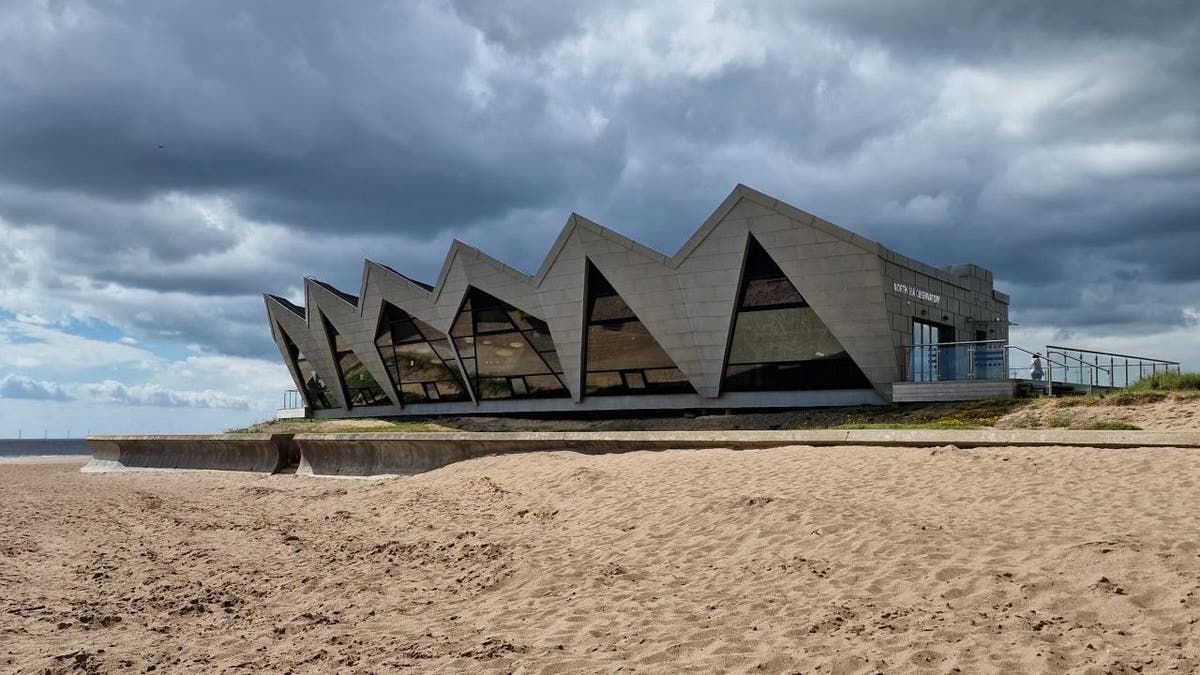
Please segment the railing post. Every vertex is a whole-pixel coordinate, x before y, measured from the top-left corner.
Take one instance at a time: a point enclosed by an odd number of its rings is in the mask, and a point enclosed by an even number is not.
[[[1053,396],[1053,365],[1050,351],[1047,347],[1046,352],[1046,389],[1048,398]]]

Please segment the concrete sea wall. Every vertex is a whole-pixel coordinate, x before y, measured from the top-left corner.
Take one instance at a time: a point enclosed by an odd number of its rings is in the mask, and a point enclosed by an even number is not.
[[[98,472],[147,469],[217,470],[274,473],[299,463],[299,454],[289,434],[223,434],[219,435],[131,436],[93,436],[86,440],[94,458],[83,468],[83,472]]]
[[[89,472],[147,469],[188,469],[245,471],[273,473],[298,464],[297,473],[320,476],[348,476],[409,475],[433,470],[458,461],[494,454],[546,451],[569,451],[591,454],[655,450],[714,448],[745,449],[789,446],[856,446],[932,447],[952,445],[962,448],[993,447],[1074,446],[1105,448],[1153,447],[1200,447],[1200,432],[1023,430],[870,430],[639,432],[555,432],[311,434],[234,434],[207,436],[98,436],[87,439],[94,457],[83,470]]]

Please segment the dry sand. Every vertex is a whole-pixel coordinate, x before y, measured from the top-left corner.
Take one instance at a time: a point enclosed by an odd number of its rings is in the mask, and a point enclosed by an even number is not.
[[[1193,396],[1182,397],[1168,396],[1162,400],[1119,405],[1116,397],[1095,401],[1070,397],[1040,401],[1036,404],[1021,408],[999,420],[994,427],[1001,429],[1018,429],[1056,427],[1070,427],[1085,428],[1090,424],[1098,422],[1123,422],[1144,430],[1176,431],[1183,430],[1193,431],[1200,430],[1200,398]],[[1084,401],[1091,405],[1081,405]]]
[[[80,474],[75,465],[9,465],[0,473],[0,671],[236,672],[282,671],[319,672],[526,672],[1107,673],[1196,672],[1200,665],[1200,453],[1186,450],[787,448],[757,451],[690,451],[599,456],[554,453],[482,458],[414,477],[372,481],[207,473]]]

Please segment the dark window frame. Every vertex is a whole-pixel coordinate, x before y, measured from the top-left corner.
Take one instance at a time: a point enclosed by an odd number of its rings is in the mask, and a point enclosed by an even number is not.
[[[382,387],[366,367],[365,363],[353,349],[346,338],[323,313],[318,313],[323,325],[328,343],[331,348],[336,374],[348,408],[361,407],[375,407],[392,404]],[[344,362],[347,355],[358,361],[359,366],[374,385],[374,390],[371,386],[351,387],[346,375],[346,368]],[[345,349],[341,348],[338,343],[339,339],[345,344]]]
[[[720,389],[721,393],[740,391],[792,391],[858,389],[872,388],[870,382],[857,364],[842,347],[841,355],[830,358],[817,359],[765,361],[733,361],[733,349],[742,315],[770,311],[809,309],[827,331],[828,327],[766,250],[753,235],[748,235],[737,296],[728,334]],[[785,280],[797,297],[796,301],[758,305],[747,305],[747,295],[753,281]],[[815,379],[796,377],[794,373],[806,374],[824,371],[835,373],[833,380],[842,380],[834,383],[827,378]],[[754,386],[747,386],[747,380],[766,381]],[[830,336],[841,346],[841,342],[830,332]]]
[[[316,409],[331,409],[335,408],[332,398],[333,391],[316,370],[312,363],[303,353],[295,342],[280,325],[276,327],[282,337],[292,366],[301,380],[299,390],[309,407]],[[316,390],[310,386],[304,372],[306,366],[311,373],[313,381],[320,384]]]
[[[466,376],[479,400],[502,400],[570,397],[570,391],[565,385],[560,359],[548,324],[542,319],[475,287],[469,287],[452,324],[450,339],[455,350],[461,354],[464,347],[457,342],[470,340],[470,356],[461,358]],[[537,357],[543,368],[544,372],[527,372],[499,375],[481,373],[479,366],[479,338],[501,335],[514,335],[519,337]],[[508,328],[495,328],[480,331],[479,322],[480,312],[498,311],[508,324]],[[525,379],[529,377],[553,377],[558,383],[558,388],[546,390],[534,390]],[[504,380],[508,395],[501,397],[487,395],[494,389],[481,386],[483,380]],[[454,335],[465,311],[470,313],[469,335]],[[514,379],[520,379],[526,393],[521,395],[513,385]],[[537,345],[541,338],[536,336],[544,335],[549,345],[547,349],[539,349]],[[555,369],[547,358],[548,354],[554,354],[554,361],[559,363],[559,368]],[[523,328],[514,317],[514,312],[523,323],[529,324],[529,328]]]
[[[624,299],[591,261],[587,259],[586,268],[582,344],[582,366],[580,370],[581,390],[585,396],[599,396],[685,394],[697,394],[695,387]],[[630,324],[638,324],[655,344],[670,364],[658,367],[636,367],[590,368],[592,345],[590,335],[592,326],[614,326],[623,327]],[[600,319],[594,318],[597,301],[606,298],[617,298],[625,308],[627,316]],[[597,385],[589,385],[589,376],[615,375],[619,378],[620,386],[600,390]],[[680,373],[681,379],[667,382],[651,382],[646,376],[647,371],[671,371]],[[636,374],[641,380],[642,387],[631,387],[628,375]]]
[[[414,317],[402,308],[384,300],[375,334],[374,344],[402,405],[436,402],[456,402],[471,399],[464,376],[457,363],[451,364],[438,350],[434,343],[445,339],[448,347],[457,355],[450,337]],[[402,353],[396,347],[424,344],[450,375],[452,379],[422,380],[405,379],[400,363]],[[392,338],[394,325],[406,323],[412,331],[404,331],[412,337],[397,341]],[[452,384],[460,391],[453,395],[442,393],[441,384]],[[422,392],[419,397],[405,389],[403,385],[417,385]],[[428,383],[434,385],[438,395],[435,399],[429,395]],[[388,345],[379,345],[385,331],[388,331]],[[427,335],[421,324],[426,325],[436,336]],[[385,349],[389,351],[392,358],[388,359]]]

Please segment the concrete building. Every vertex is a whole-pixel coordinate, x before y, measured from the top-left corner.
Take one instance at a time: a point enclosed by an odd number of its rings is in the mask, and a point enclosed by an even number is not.
[[[996,343],[998,354],[972,351],[970,359],[927,359],[923,344],[1007,339],[1009,297],[994,290],[991,272],[971,264],[935,267],[907,258],[865,238],[740,184],[675,255],[668,257],[573,213],[536,273],[530,276],[455,240],[433,287],[370,260],[365,261],[361,288],[357,297],[307,277],[303,309],[275,295],[264,296],[272,332],[309,414],[319,417],[585,411],[632,409],[769,408],[887,403],[898,384],[947,379],[947,370],[1002,368],[1003,342]]]

